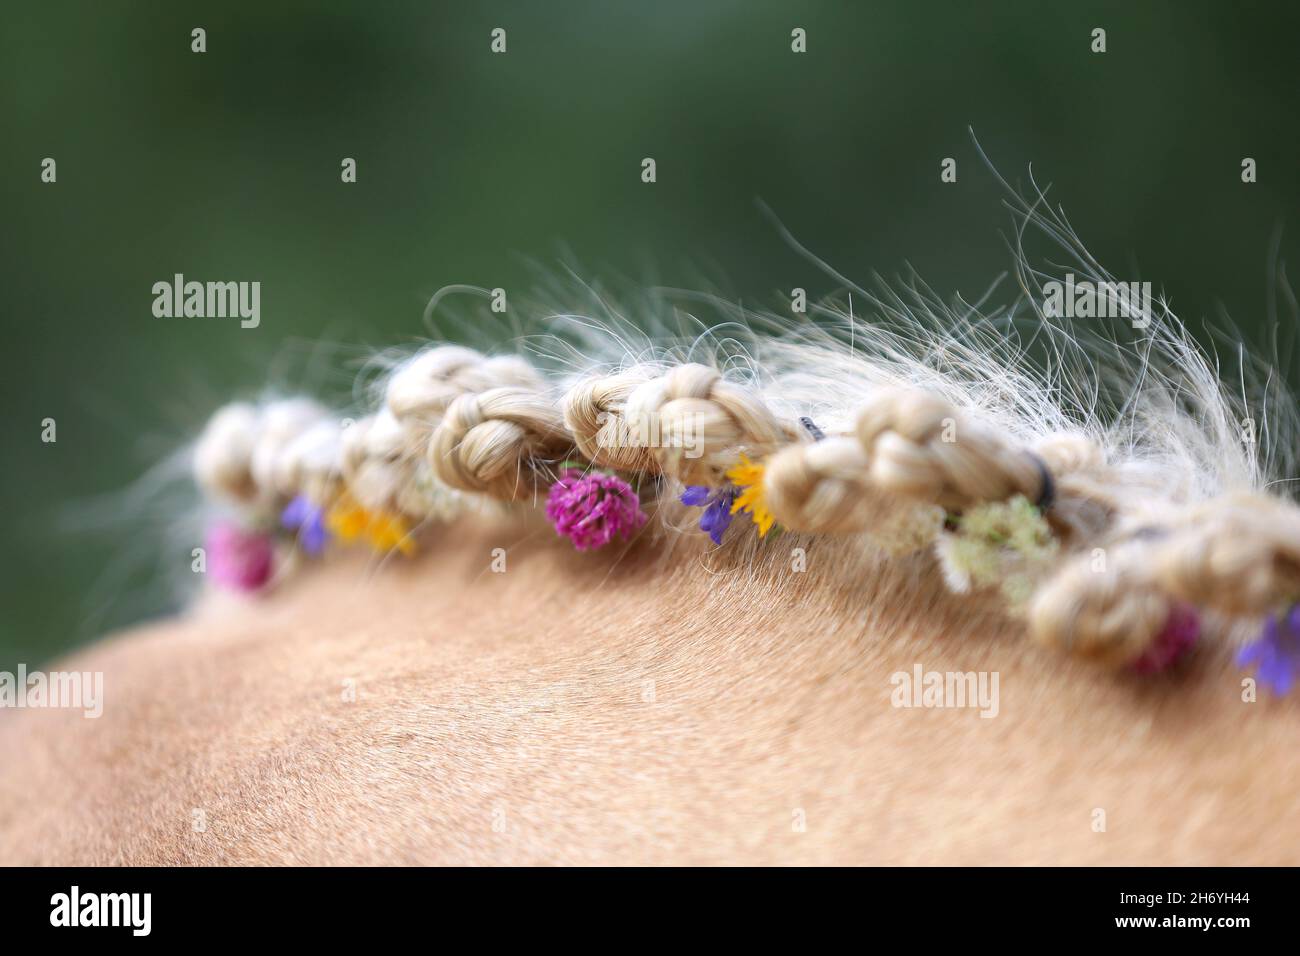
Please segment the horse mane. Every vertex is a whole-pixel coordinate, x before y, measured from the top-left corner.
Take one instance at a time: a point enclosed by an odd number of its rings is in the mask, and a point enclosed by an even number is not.
[[[505,291],[451,286],[433,297],[425,316],[454,324],[477,348],[441,341],[375,354],[358,375],[353,407],[334,410],[301,395],[233,403],[216,412],[192,450],[193,472],[209,500],[235,520],[214,542],[220,580],[257,588],[277,579],[273,566],[304,568],[272,554],[318,539],[366,540],[382,554],[410,552],[430,528],[466,510],[510,512],[539,508],[582,550],[632,535],[653,536],[670,562],[676,539],[742,519],[713,540],[721,547],[761,549],[771,529],[850,540],[872,555],[935,554],[949,591],[996,593],[1039,644],[1117,667],[1162,671],[1205,630],[1230,640],[1241,622],[1282,613],[1300,586],[1300,511],[1275,489],[1294,463],[1296,408],[1281,382],[1239,345],[1229,375],[1158,295],[1143,299],[1095,261],[1036,183],[1027,198],[1010,188],[1012,270],[976,299],[943,299],[915,274],[859,286],[786,237],[841,287],[820,301],[792,289],[790,310],[765,312],[705,294],[653,287],[619,297],[568,272],[509,315],[517,327],[507,341],[485,341],[483,313],[457,314],[450,305],[467,294],[504,309]],[[1061,302],[1086,289],[1095,314],[1065,317]],[[1052,265],[1035,265],[1027,246],[1042,240],[1054,250]],[[284,521],[296,533],[272,542],[266,530]]]

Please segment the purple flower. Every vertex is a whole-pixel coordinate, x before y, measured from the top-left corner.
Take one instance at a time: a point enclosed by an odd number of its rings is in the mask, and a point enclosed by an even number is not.
[[[572,468],[564,471],[550,490],[546,507],[546,515],[559,533],[570,538],[578,550],[599,548],[607,544],[616,536],[624,538],[644,524],[648,517],[641,511],[639,498],[630,485],[613,475],[597,472],[586,474]]]
[[[304,550],[313,555],[320,554],[328,542],[330,536],[324,524],[324,510],[313,504],[305,495],[297,495],[286,507],[281,516],[281,523],[286,529],[298,531],[298,539]]]
[[[220,522],[209,528],[205,543],[207,553],[208,569],[216,582],[231,589],[245,591],[256,591],[269,580],[272,571],[273,545],[271,536],[261,532],[247,530],[231,522]]]
[[[1274,693],[1280,696],[1287,694],[1293,685],[1297,668],[1300,667],[1300,604],[1292,606],[1285,615],[1270,616],[1266,621],[1259,638],[1241,650],[1236,658],[1238,666],[1257,665],[1257,678],[1260,683],[1271,686]]]
[[[733,485],[727,485],[715,491],[706,486],[688,486],[680,498],[681,502],[689,506],[704,507],[704,511],[699,522],[700,529],[708,533],[715,544],[721,545],[723,537],[733,518],[732,506],[739,492],[738,488]]]
[[[1167,669],[1194,645],[1200,634],[1200,619],[1195,607],[1181,603],[1172,605],[1163,628],[1144,652],[1132,665],[1137,672],[1143,674],[1153,674]]]

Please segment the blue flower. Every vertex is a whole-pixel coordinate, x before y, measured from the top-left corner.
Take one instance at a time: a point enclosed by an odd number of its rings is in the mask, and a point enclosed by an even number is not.
[[[1280,696],[1286,695],[1294,684],[1297,669],[1300,669],[1300,604],[1292,606],[1285,615],[1270,616],[1266,621],[1259,637],[1255,642],[1243,648],[1237,656],[1237,665],[1244,667],[1252,663],[1257,665],[1257,679],[1261,684],[1270,685],[1274,693]]]
[[[706,486],[688,486],[679,499],[686,505],[705,508],[698,525],[700,529],[708,533],[715,544],[721,545],[724,533],[733,519],[732,506],[740,490],[733,485],[727,485],[715,491]]]
[[[304,550],[310,554],[320,554],[328,542],[330,535],[324,524],[324,514],[323,509],[315,505],[304,495],[298,495],[287,505],[281,516],[281,523],[287,529],[297,531],[299,541]]]

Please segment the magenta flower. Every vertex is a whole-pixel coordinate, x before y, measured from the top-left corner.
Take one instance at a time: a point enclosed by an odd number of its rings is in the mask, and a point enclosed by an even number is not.
[[[578,550],[596,549],[606,545],[616,536],[625,538],[644,524],[648,517],[641,510],[637,494],[628,484],[613,475],[597,472],[583,474],[580,470],[571,468],[564,471],[550,490],[545,513],[559,534],[569,537]]]
[[[1165,670],[1186,653],[1196,643],[1200,633],[1200,619],[1195,607],[1180,603],[1172,606],[1163,628],[1144,652],[1131,666],[1140,674],[1152,674]]]
[[[233,590],[252,591],[259,589],[269,580],[272,571],[273,545],[271,535],[262,532],[246,530],[233,522],[219,522],[209,528],[205,544],[208,570],[216,582]]]
[[[1259,683],[1270,686],[1275,694],[1282,696],[1286,695],[1294,683],[1296,672],[1300,665],[1300,604],[1292,606],[1284,615],[1270,616],[1266,621],[1258,639],[1240,650],[1236,660],[1239,666],[1257,665],[1257,679]]]

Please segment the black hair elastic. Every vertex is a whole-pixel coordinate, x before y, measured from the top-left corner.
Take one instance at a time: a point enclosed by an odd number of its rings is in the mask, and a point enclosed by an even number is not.
[[[810,417],[804,416],[798,419],[799,423],[812,437],[814,441],[820,441],[826,438],[824,433],[812,420]]]
[[[1046,463],[1038,456],[1030,453],[1039,471],[1041,478],[1041,490],[1035,505],[1042,513],[1047,511],[1055,504],[1056,492],[1056,487],[1054,479]]]

